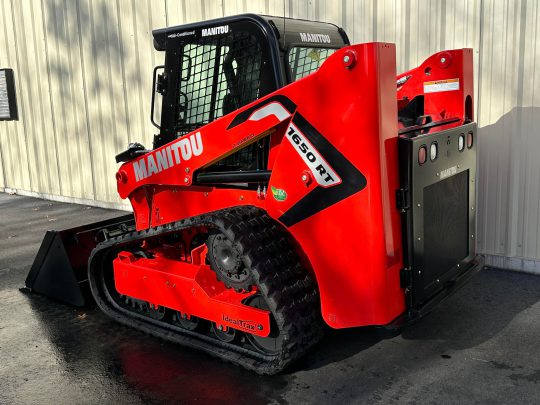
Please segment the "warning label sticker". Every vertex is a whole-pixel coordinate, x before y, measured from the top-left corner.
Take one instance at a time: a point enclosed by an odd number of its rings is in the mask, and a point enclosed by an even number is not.
[[[446,91],[459,90],[459,78],[454,79],[440,80],[436,81],[424,82],[424,93],[428,93],[441,92]]]

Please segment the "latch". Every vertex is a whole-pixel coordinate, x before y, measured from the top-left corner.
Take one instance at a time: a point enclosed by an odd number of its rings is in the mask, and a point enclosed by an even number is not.
[[[408,193],[408,189],[404,188],[399,188],[401,189],[396,190],[396,208],[402,212],[404,212],[410,208],[409,204]]]
[[[406,289],[411,289],[412,287],[412,271],[410,267],[407,267],[400,270],[400,287]]]

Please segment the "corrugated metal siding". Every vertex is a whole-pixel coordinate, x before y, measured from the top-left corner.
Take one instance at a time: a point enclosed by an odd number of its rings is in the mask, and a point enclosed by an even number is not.
[[[398,54],[398,70],[406,70],[436,51],[447,48],[471,47],[475,49],[477,119],[479,124],[479,160],[478,241],[480,250],[491,255],[540,260],[540,160],[536,156],[540,148],[540,77],[535,72],[540,56],[538,33],[539,3],[533,0],[510,1],[482,0],[402,0],[378,2],[370,0],[290,0],[282,1],[260,0],[179,1],[169,0],[27,0],[0,0],[0,66],[13,68],[16,74],[20,122],[0,122],[0,186],[55,196],[118,203],[114,179],[116,166],[113,155],[131,141],[139,141],[150,146],[154,129],[149,122],[149,110],[152,67],[162,62],[162,56],[153,50],[151,29],[246,12],[252,12],[333,22],[344,27],[353,42],[379,41],[396,42]]]
[[[539,4],[535,0],[504,2],[484,0],[482,14],[482,37],[479,46],[482,59],[478,116],[480,125],[479,142],[480,157],[479,164],[480,181],[479,186],[479,246],[482,251],[491,255],[540,260],[540,222],[539,218],[540,184],[540,130],[540,77],[535,70],[540,67],[539,26]],[[525,269],[531,269],[526,263],[509,262],[505,265]]]

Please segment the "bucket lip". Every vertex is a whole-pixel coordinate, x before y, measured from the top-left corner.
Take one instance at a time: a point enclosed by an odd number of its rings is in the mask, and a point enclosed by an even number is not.
[[[59,231],[49,229],[45,234],[25,281],[25,287],[21,291],[35,293],[66,303],[77,306],[84,306],[93,302],[88,284],[87,267],[88,259],[91,253],[101,239],[108,237],[108,231],[116,229],[121,225],[134,221],[134,214],[131,213]]]

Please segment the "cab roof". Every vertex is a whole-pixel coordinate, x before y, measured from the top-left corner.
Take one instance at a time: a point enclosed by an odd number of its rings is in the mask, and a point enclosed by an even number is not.
[[[194,23],[153,30],[154,42],[155,49],[161,51],[166,49],[168,39],[184,36],[188,38],[200,38],[203,34],[203,30],[225,27],[243,22],[251,22],[256,24],[266,35],[268,39],[278,42],[283,51],[294,45],[322,46],[326,47],[339,48],[350,44],[348,37],[343,29],[331,23],[317,22],[306,20],[263,15],[253,14],[243,14],[225,17]]]

